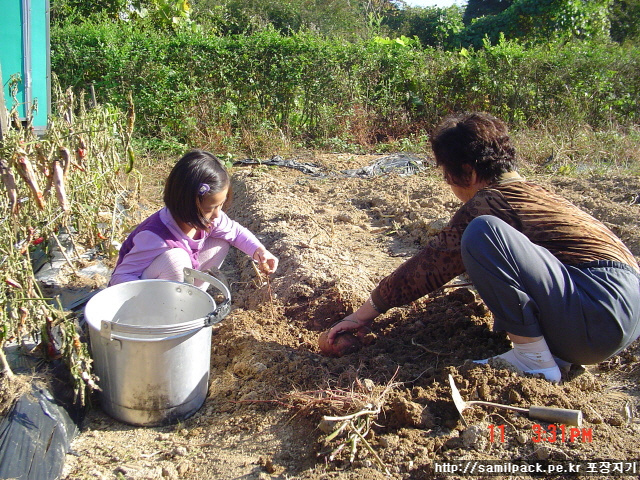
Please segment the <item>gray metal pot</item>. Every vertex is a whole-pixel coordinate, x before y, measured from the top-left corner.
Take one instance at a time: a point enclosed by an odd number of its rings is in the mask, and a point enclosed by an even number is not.
[[[230,311],[230,293],[227,286],[214,277],[192,269],[185,269],[185,283],[162,280],[138,280],[109,287],[93,296],[84,308],[89,330],[94,369],[99,379],[101,405],[104,411],[118,420],[135,425],[151,426],[168,424],[189,417],[201,407],[207,395],[210,364],[211,326],[221,321]],[[191,284],[194,278],[210,283],[223,293],[225,299],[218,307],[211,295]]]

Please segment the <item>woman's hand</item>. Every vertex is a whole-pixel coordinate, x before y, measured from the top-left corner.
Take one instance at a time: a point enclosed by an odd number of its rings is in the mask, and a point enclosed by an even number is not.
[[[367,300],[357,311],[356,311],[346,317],[341,321],[335,324],[330,328],[327,339],[330,345],[334,343],[336,336],[343,332],[351,332],[355,334],[359,337],[363,337],[370,332],[370,326],[374,318],[378,316],[379,314]]]
[[[343,320],[333,325],[329,330],[327,340],[330,345],[334,344],[336,337],[345,332],[353,332],[357,337],[362,337],[367,334],[370,330],[369,326],[371,322],[362,324],[353,318],[354,314],[351,314],[343,319]]]
[[[275,272],[277,268],[278,264],[278,259],[265,248],[263,247],[257,248],[252,257],[258,264],[259,269],[266,274],[271,274]]]

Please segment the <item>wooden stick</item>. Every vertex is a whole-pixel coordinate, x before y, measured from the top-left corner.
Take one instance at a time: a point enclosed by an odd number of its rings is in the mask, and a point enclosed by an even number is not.
[[[79,275],[77,271],[73,265],[70,258],[68,256],[64,250],[64,249],[56,234],[52,232],[52,236],[53,236],[63,256],[75,275]]]

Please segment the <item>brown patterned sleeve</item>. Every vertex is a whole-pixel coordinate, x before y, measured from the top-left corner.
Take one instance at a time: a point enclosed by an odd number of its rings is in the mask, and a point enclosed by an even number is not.
[[[465,271],[461,256],[460,244],[462,235],[470,221],[477,216],[489,214],[501,218],[518,229],[521,228],[518,218],[505,200],[501,193],[495,190],[483,190],[459,209],[445,228],[429,240],[427,247],[401,265],[392,273],[383,279],[372,293],[372,298],[377,307],[383,312],[393,307],[405,305],[439,288]]]
[[[577,265],[599,260],[609,260],[621,262],[638,271],[637,262],[626,246],[603,224],[566,200],[532,183],[518,182],[499,184],[481,190],[458,210],[447,226],[437,235],[431,238],[426,248],[410,259],[381,281],[372,294],[373,301],[382,311],[409,303],[435,290],[465,271],[461,256],[460,245],[462,234],[472,219],[482,215],[491,215],[501,219],[525,235],[534,243],[547,249],[562,262],[569,265]]]

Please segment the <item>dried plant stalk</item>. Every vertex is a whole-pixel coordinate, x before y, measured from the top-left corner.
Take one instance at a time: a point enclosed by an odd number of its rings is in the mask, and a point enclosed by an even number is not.
[[[34,250],[45,256],[50,239],[61,252],[72,272],[77,275],[77,243],[96,249],[97,253],[112,255],[112,241],[127,228],[114,220],[106,227],[98,227],[100,211],[126,211],[122,182],[126,158],[126,150],[121,138],[131,139],[133,123],[112,106],[93,105],[90,110],[80,103],[83,97],[75,95],[70,89],[64,92],[53,82],[54,114],[49,119],[47,130],[41,138],[30,128],[33,112],[27,117],[27,127],[18,121],[4,133],[0,146],[0,172],[7,195],[0,195],[0,268],[3,272],[0,290],[0,350],[7,341],[20,342],[24,335],[32,335],[46,345],[43,334],[45,318],[55,319],[55,328],[59,327],[65,336],[64,346],[54,345],[51,352],[58,349],[69,366],[80,402],[85,400],[85,386],[96,387],[87,349],[76,337],[74,320],[39,294],[31,254]],[[68,255],[56,234],[66,231],[76,254]],[[17,105],[17,85],[11,84],[12,97]],[[54,194],[58,201],[50,201]]]
[[[393,381],[394,376],[385,386],[376,386],[369,380],[361,381],[356,379],[350,390],[333,389],[293,392],[287,396],[288,403],[296,405],[302,410],[329,410],[336,415],[323,415],[320,429],[328,433],[323,439],[324,444],[332,447],[327,455],[328,461],[334,461],[341,452],[349,449],[349,462],[353,463],[358,455],[360,445],[372,455],[378,465],[386,474],[390,474],[388,469],[367,438],[379,415],[389,392],[400,384]]]
[[[251,262],[258,279],[260,285],[266,285],[269,302],[271,313],[271,320],[275,320],[276,315],[275,310],[275,306],[271,287],[270,276],[261,271],[257,266],[255,262]]]

